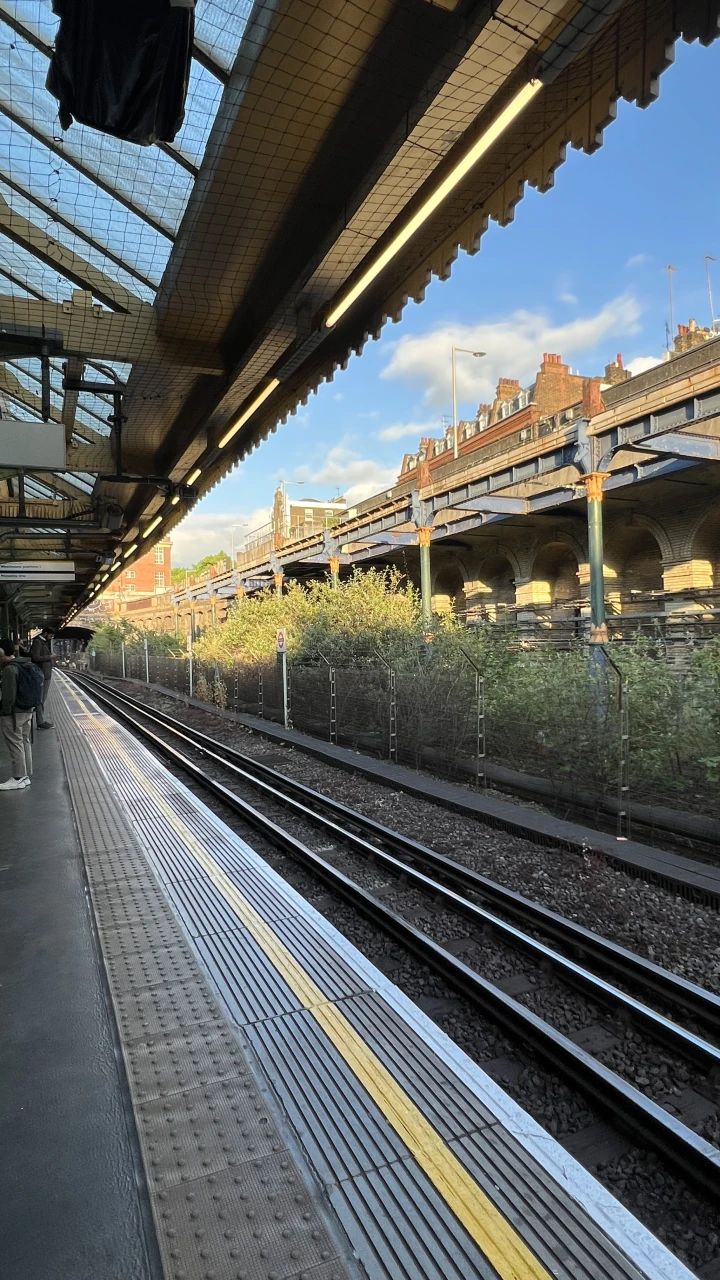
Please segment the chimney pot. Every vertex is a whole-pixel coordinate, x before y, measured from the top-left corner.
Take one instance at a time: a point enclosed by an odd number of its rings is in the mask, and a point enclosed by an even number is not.
[[[622,353],[617,353],[616,362],[620,369],[624,367]]]

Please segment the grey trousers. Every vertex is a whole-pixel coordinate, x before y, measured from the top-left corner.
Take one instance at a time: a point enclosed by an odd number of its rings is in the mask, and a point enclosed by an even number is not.
[[[49,689],[52,677],[52,672],[44,677],[44,687],[43,691],[42,704],[37,706],[37,722],[39,726],[46,722],[45,707],[49,693]]]
[[[32,775],[33,769],[30,737],[32,717],[32,710],[16,710],[14,714],[1,716],[0,721],[2,733],[8,748],[11,759],[13,777],[18,778]]]

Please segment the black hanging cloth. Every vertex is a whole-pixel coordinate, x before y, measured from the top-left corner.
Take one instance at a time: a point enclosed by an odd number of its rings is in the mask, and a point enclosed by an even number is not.
[[[68,129],[74,120],[121,139],[143,145],[173,141],[182,124],[192,56],[194,28],[194,0],[53,0],[52,9],[61,19],[45,87],[59,100],[59,118],[62,129]]]

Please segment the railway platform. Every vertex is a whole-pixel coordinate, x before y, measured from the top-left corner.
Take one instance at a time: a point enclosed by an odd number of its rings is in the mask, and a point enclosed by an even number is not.
[[[34,785],[1,800],[3,926],[0,957],[5,1029],[0,1061],[0,1232],[3,1275],[10,1279],[257,1280],[687,1280],[692,1274],[423,1013],[132,734],[103,711],[90,694],[59,675],[53,694],[56,732],[40,736]]]

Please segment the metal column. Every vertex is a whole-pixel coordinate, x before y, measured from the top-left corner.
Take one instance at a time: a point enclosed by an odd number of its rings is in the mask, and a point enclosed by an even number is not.
[[[593,472],[582,477],[582,482],[586,485],[587,502],[588,548],[590,575],[591,632],[590,640],[592,644],[604,644],[608,639],[605,608],[604,583],[604,549],[602,503],[603,499],[602,486],[609,473],[601,472]]]
[[[430,549],[431,535],[432,531],[430,527],[425,526],[418,528],[417,532],[420,555],[421,602],[422,614],[422,623],[426,638],[430,636],[432,631],[432,595]]]
[[[337,590],[339,586],[339,579],[340,557],[331,555],[329,558],[329,565],[331,584],[333,590]]]

